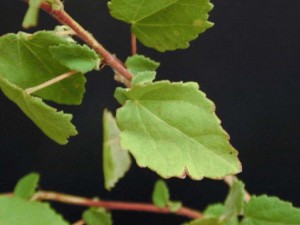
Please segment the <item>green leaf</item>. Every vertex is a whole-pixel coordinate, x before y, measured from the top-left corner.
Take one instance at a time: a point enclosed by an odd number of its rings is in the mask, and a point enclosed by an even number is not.
[[[112,225],[112,221],[111,214],[105,211],[105,209],[101,208],[90,208],[83,213],[83,219],[87,225]]]
[[[103,115],[104,138],[103,145],[103,169],[104,173],[105,187],[108,191],[112,189],[121,177],[122,178],[129,169],[131,164],[131,160],[128,151],[121,148],[119,139],[120,131],[112,114],[112,113],[107,110],[104,110]]]
[[[63,65],[64,65],[69,68],[69,69],[78,71],[82,73],[85,73],[91,71],[91,70],[99,68],[100,63],[101,61],[96,52],[85,45],[83,46],[76,44],[61,44],[57,46],[52,46],[49,48],[50,52],[54,58],[56,58]]]
[[[126,66],[129,72],[133,74],[133,77],[131,83],[133,85],[141,84],[151,82],[155,79],[156,75],[156,70],[159,66],[160,65],[158,62],[154,61],[149,58],[142,55],[133,55],[135,56],[128,57],[125,63]]]
[[[68,142],[68,138],[77,134],[76,129],[71,122],[72,115],[61,112],[58,113],[56,109],[49,106],[43,102],[40,98],[29,95],[24,91],[20,88],[12,84],[7,80],[0,76],[0,87],[3,92],[11,101],[15,102],[24,113],[44,132],[47,136],[55,141],[60,144],[65,144]]]
[[[167,81],[158,82],[135,86],[130,89],[125,89],[122,91],[117,91],[115,95],[119,102],[124,102],[125,98],[128,99],[123,107],[117,111],[117,122],[121,132],[121,146],[130,151],[135,158],[139,166],[144,167],[148,167],[156,172],[160,175],[166,178],[173,177],[184,177],[188,175],[192,178],[198,180],[207,177],[218,179],[227,175],[240,172],[241,166],[237,156],[237,152],[228,142],[229,137],[220,125],[220,121],[216,116],[214,112],[215,107],[213,103],[205,97],[205,94],[200,91],[197,83],[190,82],[186,83],[171,83]]]
[[[156,72],[148,71],[144,72],[140,72],[136,74],[138,75],[132,77],[131,84],[134,85],[148,83],[152,82],[155,78],[156,76]]]
[[[5,35],[0,38],[0,74],[10,82],[24,89],[36,86],[56,77],[69,71],[71,69],[63,65],[58,60],[53,57],[49,50],[51,46],[56,46],[62,44],[76,45],[69,42],[62,37],[57,36],[54,32],[42,31],[31,35],[21,32],[17,34],[9,34]],[[83,95],[85,91],[84,85],[86,80],[82,74],[78,74],[34,93],[35,95],[47,100],[51,100],[57,103],[68,104],[80,104],[82,101]]]
[[[24,28],[28,28],[36,26],[38,22],[39,7],[43,0],[29,0],[28,2],[29,6],[24,18],[22,25]]]
[[[225,211],[225,208],[223,204],[221,203],[215,203],[210,205],[205,209],[203,213],[205,217],[219,217],[223,215]]]
[[[241,224],[244,225],[300,225],[300,208],[293,207],[293,205],[289,202],[283,201],[276,197],[271,197],[264,195],[260,196],[252,196],[250,201],[245,205],[244,210],[244,218]]]
[[[207,218],[218,218],[224,220],[225,208],[225,206],[221,203],[214,203],[216,204],[209,205],[205,210],[203,213],[206,219]],[[231,219],[226,221],[226,225],[238,225],[239,223],[238,218],[236,217],[232,217]]]
[[[111,0],[108,4],[111,15],[115,18],[131,24],[131,29],[138,39],[140,41],[146,46],[157,49],[159,51],[174,50],[180,48],[187,48],[189,45],[189,41],[196,39],[198,35],[214,25],[208,21],[208,13],[214,6],[207,0],[154,0],[150,1],[130,0]]]
[[[30,199],[35,192],[37,188],[40,178],[39,174],[35,173],[31,173],[21,178],[16,185],[16,186],[14,190],[14,195],[24,199]]]
[[[188,223],[184,223],[183,225],[227,225],[226,223],[222,221],[217,218],[202,218],[204,219],[200,219],[194,220]]]
[[[0,224],[3,225],[62,225],[66,225],[70,224],[63,220],[63,218],[50,208],[49,204],[45,203],[33,202],[29,202],[23,199],[16,197],[0,197]]]
[[[124,105],[127,100],[128,100],[127,95],[127,91],[129,91],[125,89],[120,87],[117,87],[115,90],[114,96],[121,105]]]
[[[169,201],[168,204],[168,208],[169,208],[171,212],[177,212],[182,206],[182,202],[178,201]]]
[[[129,72],[135,75],[136,74],[140,73],[138,72],[152,71],[156,71],[160,64],[157,62],[149,58],[142,55],[133,55],[135,56],[128,57],[125,63],[126,66]]]
[[[230,218],[238,216],[242,211],[243,210],[244,202],[245,191],[245,187],[244,183],[235,178],[231,187],[228,195],[225,201],[225,216],[226,220],[229,220]]]
[[[162,208],[167,207],[168,204],[170,200],[170,194],[168,188],[166,184],[163,180],[158,180],[155,184],[154,189],[152,195],[152,202],[158,207]]]

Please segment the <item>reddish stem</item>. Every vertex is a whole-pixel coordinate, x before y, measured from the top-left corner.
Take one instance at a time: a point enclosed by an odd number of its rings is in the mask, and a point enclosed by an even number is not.
[[[54,192],[40,191],[34,197],[35,200],[47,200],[59,202],[66,203],[74,205],[92,207],[103,207],[110,210],[138,211],[157,213],[164,214],[172,214],[172,213],[194,219],[199,218],[203,216],[199,211],[185,207],[180,208],[177,212],[172,212],[167,208],[160,208],[154,205],[147,203],[122,202],[118,201],[113,201],[97,200],[91,199],[59,193]]]
[[[132,32],[131,35],[131,40],[132,54],[133,55],[137,54],[137,43],[135,34]]]
[[[124,77],[129,80],[131,80],[132,76],[132,74],[124,67],[120,61],[107,50],[88,32],[78,23],[67,13],[63,10],[53,10],[51,6],[50,5],[46,3],[42,3],[40,6],[41,10],[42,9],[53,17],[61,23],[68,26],[75,32],[76,32],[77,36],[93,49],[104,58],[105,62],[120,74]]]

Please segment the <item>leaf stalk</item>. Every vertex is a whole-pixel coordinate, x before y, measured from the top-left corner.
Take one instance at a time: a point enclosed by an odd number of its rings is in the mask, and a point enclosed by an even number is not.
[[[137,53],[137,42],[135,34],[132,32],[131,35],[131,41],[132,55],[138,54]]]
[[[43,83],[37,86],[26,89],[25,91],[27,94],[31,94],[47,87],[59,82],[60,81],[67,78],[71,77],[73,75],[78,73],[78,71],[76,71],[72,70],[72,71],[67,72],[54,78]]]

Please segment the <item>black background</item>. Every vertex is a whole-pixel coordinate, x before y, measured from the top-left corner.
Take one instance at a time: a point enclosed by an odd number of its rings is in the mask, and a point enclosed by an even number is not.
[[[161,62],[157,79],[169,79],[175,81],[198,81],[202,89],[217,105],[217,114],[221,118],[223,126],[231,136],[231,142],[240,151],[240,158],[243,164],[243,172],[238,176],[244,180],[249,192],[257,194],[267,193],[291,201],[300,207],[300,143],[299,126],[300,48],[300,0],[214,0],[215,7],[211,14],[210,20],[216,25],[192,43],[189,49],[172,52],[160,53],[139,45],[139,52]],[[41,172],[42,177],[41,188],[85,196],[99,196],[104,199],[139,201],[150,201],[153,184],[159,176],[146,169],[141,169],[134,165],[126,177],[110,193],[104,190],[101,166],[102,154],[102,111],[106,107],[113,111],[119,106],[112,96],[117,83],[112,79],[112,71],[107,68],[100,73],[91,73],[87,75],[87,91],[82,105],[73,107],[58,107],[74,114],[74,122],[80,134],[70,140],[68,145],[60,146],[45,137],[23,113],[1,93],[0,98],[1,109],[0,114],[0,192],[11,191],[18,178],[31,171]],[[104,46],[123,60],[130,54],[130,35],[129,26],[109,17],[105,0],[70,0],[66,2],[66,10],[97,38]],[[186,205],[203,210],[206,204],[223,200],[228,188],[220,181],[205,180],[201,181],[170,179],[168,181],[173,199],[182,200]],[[26,10],[26,6],[22,1],[0,0],[0,35],[21,30],[22,17]],[[187,219],[170,215],[159,215],[131,212],[114,212],[115,224],[179,224]],[[80,218],[82,208],[57,204],[53,204],[72,222]],[[57,23],[49,16],[42,12],[38,29],[51,29]]]

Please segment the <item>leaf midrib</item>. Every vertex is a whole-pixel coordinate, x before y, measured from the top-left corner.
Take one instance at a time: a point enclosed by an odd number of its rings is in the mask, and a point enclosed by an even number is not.
[[[136,20],[135,19],[137,18],[130,19],[132,20],[130,21],[132,24],[133,25],[142,20],[146,18],[150,17],[159,12],[171,6],[172,6],[180,1],[181,0],[177,0],[169,4],[164,7],[157,10],[151,13],[140,18]],[[139,12],[138,9],[136,14],[135,16],[135,18],[137,14],[138,15]],[[140,6],[145,2],[143,1],[141,5]]]
[[[236,167],[232,166],[232,164],[213,151],[209,149],[205,146],[193,138],[189,136],[185,133],[167,122],[159,117],[151,111],[148,108],[141,104],[140,104],[136,106],[141,106],[143,108],[160,121],[173,129],[177,132],[178,132],[188,139],[192,141],[192,142],[196,142],[198,144],[202,146],[205,151],[213,154],[218,158],[219,158],[227,164],[232,168],[236,169]],[[136,101],[138,102],[137,99]],[[140,101],[139,103],[141,103]]]

